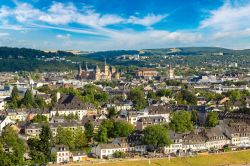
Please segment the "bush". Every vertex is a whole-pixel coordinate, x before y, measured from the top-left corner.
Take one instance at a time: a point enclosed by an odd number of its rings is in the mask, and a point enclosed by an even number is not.
[[[113,156],[116,158],[125,158],[126,155],[125,152],[117,151],[115,152],[114,152]]]

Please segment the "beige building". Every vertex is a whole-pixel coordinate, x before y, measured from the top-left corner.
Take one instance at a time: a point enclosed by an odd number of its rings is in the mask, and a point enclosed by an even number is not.
[[[104,70],[102,71],[97,64],[94,69],[88,69],[87,63],[84,71],[81,67],[81,64],[79,67],[77,78],[81,80],[83,79],[86,80],[116,80],[120,79],[120,73],[118,72],[117,71],[115,67],[111,67],[106,64],[106,60],[105,59]]]
[[[140,69],[136,71],[135,70],[135,75],[138,77],[148,77],[146,78],[150,77],[153,77],[158,76],[158,72],[154,69],[150,68],[142,68]]]

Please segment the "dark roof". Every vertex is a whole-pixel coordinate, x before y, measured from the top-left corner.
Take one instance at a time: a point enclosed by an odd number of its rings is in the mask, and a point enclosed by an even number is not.
[[[100,148],[101,149],[111,149],[120,148],[120,145],[119,144],[107,143],[102,143],[98,145]]]
[[[66,145],[54,145],[56,146],[51,149],[55,149],[57,152],[62,151],[69,151],[69,147]]]
[[[146,109],[148,109],[148,113],[151,114],[164,114],[172,112],[173,109],[169,106],[164,106],[160,105],[158,106],[150,106]]]
[[[76,96],[71,94],[63,94],[62,96],[56,104],[53,109],[54,110],[70,110],[74,109],[72,110],[77,110],[86,109],[92,105],[88,105],[82,102],[79,97]]]

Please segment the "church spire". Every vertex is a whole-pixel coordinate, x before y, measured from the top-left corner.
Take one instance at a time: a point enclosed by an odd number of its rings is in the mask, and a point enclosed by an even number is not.
[[[85,71],[88,71],[87,61],[85,64]]]
[[[79,66],[79,71],[78,69],[79,76],[82,72],[82,68],[80,63]]]

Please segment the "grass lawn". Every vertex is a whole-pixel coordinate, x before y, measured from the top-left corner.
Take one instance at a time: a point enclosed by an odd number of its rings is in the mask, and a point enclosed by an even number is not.
[[[192,157],[172,158],[169,162],[169,158],[159,159],[151,159],[150,161],[145,159],[125,159],[121,161],[112,161],[98,162],[94,162],[93,164],[89,162],[77,163],[68,164],[68,165],[73,166],[83,166],[81,165],[88,166],[150,166],[148,165],[155,166],[221,166],[231,164],[229,165],[246,164],[246,163],[250,164],[250,151],[242,151],[238,152],[232,152],[221,154],[216,154],[202,155],[194,157]]]

